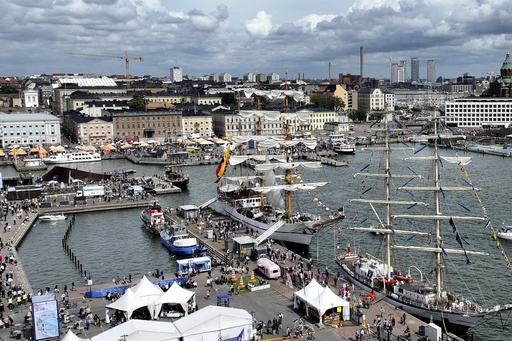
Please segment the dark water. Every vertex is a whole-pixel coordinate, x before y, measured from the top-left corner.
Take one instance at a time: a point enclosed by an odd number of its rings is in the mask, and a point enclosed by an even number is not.
[[[109,282],[117,275],[122,276],[131,273],[133,277],[138,277],[157,268],[166,272],[175,272],[174,258],[161,244],[158,237],[151,236],[141,227],[140,208],[113,212],[82,214],[76,216],[76,224],[67,242],[85,268],[91,274],[95,284]],[[323,230],[312,243],[309,256],[335,270],[334,255],[350,241],[352,248],[371,252],[377,255],[382,254],[383,246],[380,236],[349,232],[346,228],[352,226],[365,226],[378,222],[370,209],[362,204],[348,203],[349,199],[361,197],[362,191],[373,187],[365,196],[383,198],[378,186],[371,179],[353,178],[354,174],[370,163],[373,173],[381,161],[380,155],[358,151],[354,156],[341,156],[350,166],[338,168],[326,166],[320,171],[314,172],[298,168],[304,182],[329,180],[331,184],[308,193],[297,194],[295,209],[322,215],[327,218],[326,208],[334,210],[344,207],[347,218],[340,223]],[[464,257],[449,255],[447,268],[454,273],[449,279],[452,285],[460,292],[486,306],[510,302],[508,288],[512,280],[511,270],[506,271],[506,263],[491,237],[490,231],[481,223],[457,223],[458,231],[472,245],[465,245],[467,250],[488,251],[489,257],[470,256],[471,263],[467,265]],[[55,223],[37,222],[19,249],[19,255],[34,290],[48,286],[70,284],[72,280],[78,285],[83,285],[83,279],[66,254],[60,243],[69,222],[64,221]],[[474,154],[463,154],[475,157],[466,169],[475,186],[480,188],[479,196],[495,229],[511,222],[508,214],[510,197],[508,187],[512,177],[509,171],[512,159]],[[174,194],[158,197],[163,206],[176,206],[186,204],[200,204],[216,195],[215,165],[186,168],[191,177],[190,190],[181,194]],[[81,165],[80,169],[100,172],[133,168],[137,169],[137,176],[152,174],[162,174],[162,166],[144,166],[134,165],[124,160],[115,160]],[[450,192],[443,201],[443,213],[461,214],[459,203],[472,210],[473,215],[482,216],[482,209],[472,192]],[[500,318],[490,318],[474,329],[476,339],[505,340],[510,329],[502,332]],[[404,269],[412,265],[417,266],[426,277],[432,264],[426,254],[396,252]],[[411,152],[392,152],[393,162],[396,166],[395,174],[412,174],[407,165],[419,174],[427,174],[430,168],[416,164],[405,163],[402,157],[411,156]],[[443,181],[453,180],[457,186],[464,186],[460,166],[444,163]],[[407,237],[396,238],[399,245],[429,245],[433,239],[416,237],[408,242]],[[450,248],[458,248],[449,225],[444,232],[444,239]],[[504,241],[502,245],[505,252],[512,257],[512,244]],[[415,228],[406,221],[397,223],[402,230]],[[404,184],[408,179],[393,180],[393,188]],[[418,196],[408,200],[429,200],[428,195]],[[409,213],[418,213],[428,209],[415,207]],[[341,225],[342,233],[339,242],[335,237]],[[426,227],[420,222],[416,222],[418,230]],[[428,180],[422,180],[409,185],[420,185]],[[404,195],[393,190],[392,196]],[[427,148],[420,156],[430,154]],[[10,169],[3,169],[4,174],[9,175]],[[358,224],[365,218],[369,219],[362,225]],[[382,215],[381,208],[375,207]]]

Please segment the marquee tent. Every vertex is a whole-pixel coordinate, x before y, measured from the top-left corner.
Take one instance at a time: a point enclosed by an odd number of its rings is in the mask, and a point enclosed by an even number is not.
[[[349,303],[332,292],[329,287],[323,287],[313,278],[310,283],[304,288],[294,293],[294,308],[299,308],[299,301],[305,302],[306,306],[306,315],[309,315],[309,307],[315,308],[318,312],[320,320],[320,324],[322,324],[322,317],[327,310],[341,307],[344,320],[350,319]]]
[[[193,306],[195,306],[196,300],[195,292],[187,290],[183,288],[175,281],[170,288],[159,298],[154,302],[154,313],[153,318],[157,318],[160,313],[163,304],[180,304],[185,312],[185,316],[188,315],[188,304],[191,299]]]
[[[139,283],[130,289],[138,296],[141,297],[153,296],[156,298],[162,296],[164,292],[163,291],[159,286],[154,284],[145,276],[143,276],[143,277]]]
[[[107,330],[96,336],[91,339],[93,341],[110,341],[115,340],[138,341],[145,341],[149,340],[154,341],[176,341],[180,340],[180,334],[171,322],[150,321],[142,320],[130,320],[115,327]]]
[[[62,340],[63,341],[90,341],[90,339],[84,339],[77,336],[70,330],[69,329],[65,336]]]
[[[140,297],[132,291],[132,288],[126,290],[124,295],[120,298],[114,302],[106,306],[106,308],[111,309],[123,311],[127,320],[130,319],[134,311],[140,308],[145,307],[151,304],[154,299],[150,300],[146,298]]]

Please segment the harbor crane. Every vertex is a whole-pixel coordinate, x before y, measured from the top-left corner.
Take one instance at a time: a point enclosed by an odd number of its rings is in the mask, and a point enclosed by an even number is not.
[[[125,59],[126,65],[126,86],[128,91],[130,88],[130,81],[129,64],[130,60],[138,60],[142,62],[145,59],[142,57],[130,57],[126,51],[124,56],[102,55],[98,54],[96,54],[76,53],[72,52],[65,52],[65,54],[77,55],[86,56],[98,57],[111,58],[116,58]]]

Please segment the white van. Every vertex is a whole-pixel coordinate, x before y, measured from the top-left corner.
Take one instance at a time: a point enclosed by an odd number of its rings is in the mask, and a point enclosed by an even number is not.
[[[281,276],[280,269],[280,267],[268,259],[266,258],[261,258],[257,260],[257,264],[259,271],[267,277],[267,278],[272,279],[277,278]]]

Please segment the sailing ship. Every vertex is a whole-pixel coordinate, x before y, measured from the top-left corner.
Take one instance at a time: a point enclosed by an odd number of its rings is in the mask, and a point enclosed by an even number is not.
[[[289,243],[292,248],[296,246],[302,249],[309,246],[315,233],[326,224],[342,219],[341,215],[334,216],[326,222],[318,215],[306,213],[298,210],[294,212],[291,193],[298,191],[310,191],[328,184],[329,181],[309,183],[303,183],[299,178],[292,176],[292,172],[301,167],[312,170],[319,170],[322,166],[320,162],[297,162],[292,160],[290,149],[300,143],[313,150],[317,144],[317,139],[308,139],[288,140],[288,121],[294,114],[280,113],[271,119],[275,121],[280,114],[285,122],[285,137],[279,136],[232,136],[232,144],[236,147],[251,140],[257,143],[259,151],[264,150],[266,155],[235,155],[229,157],[229,167],[239,166],[241,171],[240,176],[226,177],[229,182],[218,187],[217,210],[224,215],[242,223],[250,230],[260,235],[256,242],[261,242],[265,237]],[[255,174],[251,175],[243,175],[243,166],[245,162],[250,162]],[[284,155],[268,155],[268,148],[284,148]],[[274,170],[284,170],[285,174],[277,177]],[[255,111],[254,115],[262,115],[260,111]],[[286,200],[282,197],[282,192],[286,193]]]
[[[465,255],[468,264],[470,255],[480,256],[487,255],[483,252],[466,250],[462,241],[466,242],[455,227],[458,223],[483,222],[486,218],[462,215],[444,215],[440,205],[448,195],[455,195],[478,190],[469,183],[463,187],[451,187],[441,182],[440,171],[444,162],[466,165],[472,158],[464,157],[444,157],[438,153],[440,138],[433,140],[433,155],[424,157],[409,157],[405,161],[430,161],[434,163],[433,168],[434,174],[432,186],[415,187],[410,184],[416,181],[427,181],[409,167],[413,174],[397,174],[391,171],[390,152],[396,150],[390,146],[388,137],[392,132],[386,115],[384,132],[386,132],[385,147],[367,149],[383,151],[385,155],[384,170],[379,173],[358,173],[354,175],[385,179],[385,196],[383,200],[358,198],[350,201],[362,204],[369,204],[374,212],[378,215],[373,205],[385,205],[385,219],[379,219],[380,224],[377,231],[383,234],[385,246],[384,261],[368,253],[362,254],[350,250],[350,243],[346,252],[337,256],[336,260],[345,276],[353,283],[364,290],[380,293],[385,301],[406,312],[428,321],[432,320],[450,330],[464,332],[481,321],[485,316],[499,313],[512,309],[512,305],[497,305],[491,308],[484,307],[473,300],[451,291],[447,286],[447,269],[444,264],[449,254]],[[406,273],[393,267],[392,252],[397,253],[401,250],[430,253],[434,255],[434,261],[428,276],[421,273],[418,257]],[[392,180],[399,180],[403,178],[409,179],[404,184],[396,189],[412,195],[421,191],[425,191],[434,195],[433,205],[429,206],[425,203],[418,201],[402,201],[391,198]],[[434,237],[433,246],[407,246],[397,245],[394,240],[401,235],[409,235],[407,243],[416,236]],[[451,226],[460,249],[451,249],[442,236],[442,227],[447,221]],[[414,227],[424,227],[430,221],[435,229],[433,233],[403,230],[397,228],[398,222],[406,220]],[[400,207],[411,210],[422,209],[422,214],[392,214],[392,207]],[[433,126],[433,135],[438,137],[439,119],[435,116],[432,120]],[[373,232],[376,228],[354,227],[353,231]],[[411,269],[418,271],[421,278],[412,278]],[[419,153],[428,146],[424,145],[413,153]],[[429,209],[433,209],[433,214],[425,214]],[[429,282],[429,277],[434,277],[433,281]],[[458,204],[468,210],[462,203]]]
[[[187,189],[190,180],[190,176],[187,174],[183,173],[181,167],[172,165],[167,165],[169,166],[165,166],[164,173],[166,179],[171,182],[174,186],[179,187],[182,191]]]

